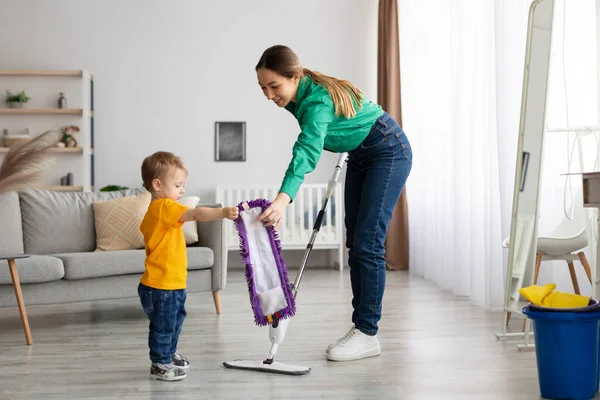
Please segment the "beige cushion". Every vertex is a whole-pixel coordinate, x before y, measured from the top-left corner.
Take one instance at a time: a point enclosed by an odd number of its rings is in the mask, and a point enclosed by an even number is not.
[[[189,245],[198,241],[199,240],[198,236],[197,223],[196,221],[189,221],[183,224],[182,229],[184,234],[186,245]],[[181,198],[178,202],[183,205],[193,209],[199,204],[200,198],[196,196],[187,196]]]
[[[151,200],[151,195],[147,191],[135,196],[129,196],[107,201],[97,202],[93,203],[97,250],[107,250],[105,251],[139,249],[144,247],[144,240],[139,228],[147,210]]]

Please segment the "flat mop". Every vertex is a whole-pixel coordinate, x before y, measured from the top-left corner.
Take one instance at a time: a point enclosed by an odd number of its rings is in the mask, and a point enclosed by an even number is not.
[[[227,368],[296,375],[303,375],[310,372],[310,367],[291,365],[273,361],[279,346],[284,340],[290,318],[295,315],[296,309],[295,299],[307,262],[323,220],[329,201],[335,190],[340,173],[348,154],[343,152],[339,157],[332,177],[329,181],[322,207],[319,212],[297,276],[293,284],[289,283],[286,264],[281,254],[281,245],[277,233],[273,227],[266,227],[255,219],[271,204],[267,200],[259,199],[243,202],[238,205],[240,216],[235,222],[240,240],[240,250],[246,269],[246,277],[251,307],[253,311],[255,323],[260,326],[269,325],[269,336],[271,347],[266,359],[262,361],[252,360],[235,360],[222,363]]]

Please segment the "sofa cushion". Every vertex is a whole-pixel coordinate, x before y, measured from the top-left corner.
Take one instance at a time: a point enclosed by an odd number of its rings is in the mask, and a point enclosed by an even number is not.
[[[65,274],[63,264],[61,260],[57,258],[49,256],[34,256],[28,258],[15,260],[16,267],[19,278],[20,284],[33,283],[40,283],[60,280]],[[12,284],[12,281],[7,261],[1,259],[0,264],[0,284]]]
[[[10,192],[2,195],[0,195],[0,253],[24,253],[23,240],[23,234],[20,208],[18,195],[14,192]]]
[[[198,238],[197,221],[188,221],[183,224],[182,228],[184,235],[186,245],[190,245],[194,243],[198,242]],[[200,200],[200,198],[196,196],[186,196],[178,200],[179,203],[190,208],[196,208]]]
[[[93,205],[96,235],[97,249],[109,251],[139,249],[144,247],[144,238],[140,230],[140,226],[146,213],[151,200],[151,194],[148,192],[144,192],[136,196],[127,196],[120,198],[106,201],[94,202]]]
[[[24,251],[33,254],[44,254],[94,251],[96,247],[96,238],[92,202],[106,200],[139,194],[143,189],[132,189],[123,191],[107,192],[60,192],[44,190],[27,190],[19,193],[23,227],[23,235]]]
[[[53,256],[63,260],[65,271],[65,279],[73,280],[139,273],[143,273],[145,269],[144,261],[145,259],[145,250],[122,250],[118,251],[102,251],[75,253],[54,254]],[[214,254],[212,249],[204,247],[187,247],[188,265],[188,270],[195,270],[211,268],[214,262]]]

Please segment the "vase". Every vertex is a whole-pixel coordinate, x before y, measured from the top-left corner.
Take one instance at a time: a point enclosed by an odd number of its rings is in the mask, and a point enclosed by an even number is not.
[[[67,108],[67,100],[64,96],[64,93],[62,92],[60,92],[60,95],[58,101],[58,106],[60,109],[64,109]]]

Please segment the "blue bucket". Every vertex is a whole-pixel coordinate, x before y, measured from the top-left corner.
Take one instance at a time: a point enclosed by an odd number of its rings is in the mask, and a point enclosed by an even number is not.
[[[589,400],[594,397],[599,388],[600,380],[600,304],[594,300],[591,305],[572,311],[568,309],[549,309],[545,311],[539,311],[539,307],[531,305],[523,308],[523,312],[533,323],[534,330],[539,383],[541,394],[544,398],[555,399]]]

